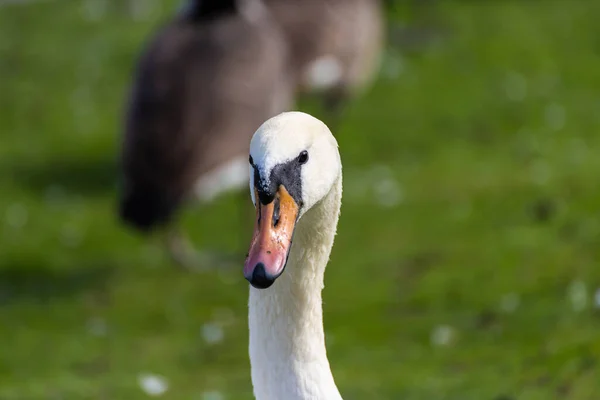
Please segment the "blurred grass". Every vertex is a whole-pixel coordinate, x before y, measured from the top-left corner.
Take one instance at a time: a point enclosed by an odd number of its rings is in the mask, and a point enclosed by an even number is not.
[[[593,293],[600,285],[600,229],[598,172],[600,168],[600,50],[599,1],[568,1],[437,2],[435,8],[416,10],[401,6],[392,18],[409,26],[444,28],[435,40],[406,52],[390,51],[376,86],[350,107],[338,135],[344,164],[345,191],[342,218],[326,281],[325,304],[328,351],[334,373],[345,399],[533,400],[544,399],[593,400],[600,395],[599,311],[593,307]],[[145,399],[137,381],[140,373],[162,374],[170,383],[164,399],[202,399],[205,392],[219,391],[228,399],[251,399],[247,345],[246,306],[247,288],[239,269],[189,276],[171,267],[157,246],[120,228],[114,215],[115,162],[123,104],[133,62],[149,32],[177,7],[175,2],[122,3],[66,0],[0,7],[0,213],[2,217],[0,257],[0,399]],[[241,250],[237,196],[231,195],[205,209],[188,211],[185,222],[198,246]],[[224,340],[212,345],[203,339],[202,326],[221,325]]]

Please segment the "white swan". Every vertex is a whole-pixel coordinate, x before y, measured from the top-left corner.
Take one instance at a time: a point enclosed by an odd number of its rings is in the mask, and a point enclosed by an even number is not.
[[[250,145],[250,190],[257,212],[254,235],[244,267],[244,275],[250,283],[249,314],[251,374],[256,400],[342,400],[341,396],[334,382],[327,356],[323,329],[321,292],[324,285],[324,273],[332,248],[341,206],[342,182],[341,162],[336,140],[326,125],[318,119],[302,112],[286,112],[268,120],[255,132]]]

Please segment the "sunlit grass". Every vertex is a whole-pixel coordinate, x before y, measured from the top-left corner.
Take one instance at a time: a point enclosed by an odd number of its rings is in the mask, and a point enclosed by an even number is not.
[[[350,106],[338,133],[344,168],[344,201],[339,232],[326,278],[325,301],[328,352],[334,374],[345,399],[528,400],[593,400],[599,394],[600,317],[593,296],[600,284],[600,228],[598,172],[600,168],[600,49],[599,4],[590,1],[558,2],[453,2],[445,2],[404,22],[430,29],[441,27],[439,36],[406,54],[388,59],[381,77],[367,94]],[[123,104],[132,67],[140,47],[159,19],[175,10],[176,2],[155,2],[135,20],[128,8],[109,1],[104,11],[89,11],[78,1],[51,2],[0,7],[0,214],[0,341],[0,399],[147,399],[138,382],[140,373],[162,375],[169,383],[165,399],[202,399],[205,392],[218,391],[227,399],[252,399],[247,350],[246,287],[240,269],[191,276],[171,267],[155,243],[145,241],[118,226],[114,213],[116,155]],[[231,195],[205,209],[187,211],[185,223],[198,246],[244,251],[239,232],[241,196]],[[206,324],[222,328],[222,342],[207,343],[202,327]]]

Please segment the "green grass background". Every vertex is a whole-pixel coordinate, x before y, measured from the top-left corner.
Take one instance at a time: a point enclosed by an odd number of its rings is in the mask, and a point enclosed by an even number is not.
[[[388,53],[375,85],[348,108],[338,133],[344,168],[345,192],[339,231],[327,273],[324,301],[328,351],[335,377],[345,399],[482,400],[596,400],[600,398],[600,313],[593,296],[600,283],[600,2],[588,0],[556,1],[496,1],[441,1],[425,8],[400,4],[389,17],[407,30]],[[120,227],[114,214],[116,158],[123,105],[132,66],[147,35],[178,6],[175,1],[119,2],[57,0],[0,6],[0,400],[75,399],[146,399],[137,379],[143,373],[162,375],[170,385],[163,399],[222,399],[252,399],[247,348],[247,287],[240,268],[192,275],[173,269],[159,247]],[[184,223],[198,247],[242,251],[238,196],[231,194],[205,208],[187,210]],[[202,332],[210,326],[221,327],[224,336],[219,343],[207,342]]]

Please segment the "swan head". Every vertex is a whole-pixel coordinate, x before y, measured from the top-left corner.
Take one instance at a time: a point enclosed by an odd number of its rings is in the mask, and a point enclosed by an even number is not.
[[[249,252],[244,265],[244,276],[255,288],[264,289],[269,288],[283,272],[287,261],[296,225],[303,215],[322,200],[332,189],[341,172],[341,165],[337,142],[327,126],[321,121],[305,113],[299,112],[287,112],[278,115],[264,122],[255,133],[250,144],[250,188],[252,200],[256,210],[256,218],[254,232]]]

